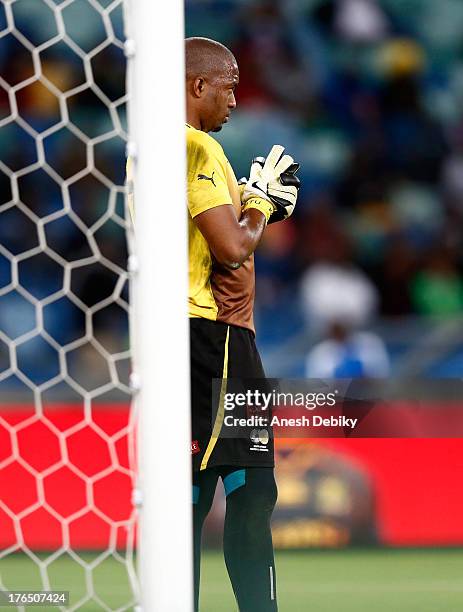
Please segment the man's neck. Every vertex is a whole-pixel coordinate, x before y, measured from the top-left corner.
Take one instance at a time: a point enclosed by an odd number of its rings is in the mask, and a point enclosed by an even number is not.
[[[192,111],[188,109],[187,108],[186,119],[187,124],[198,130],[201,130],[201,124],[199,119],[196,114]]]

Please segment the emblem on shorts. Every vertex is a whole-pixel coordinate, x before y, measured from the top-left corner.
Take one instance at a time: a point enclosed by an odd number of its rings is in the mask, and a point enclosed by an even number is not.
[[[250,438],[252,443],[249,450],[253,451],[264,452],[268,452],[268,448],[267,445],[269,441],[269,433],[267,429],[252,429],[250,434]]]
[[[213,171],[211,178],[204,174],[198,174],[198,180],[210,180],[215,187],[216,185],[214,181],[214,177],[215,171]]]
[[[196,454],[200,452],[199,442],[196,440],[195,440],[191,442],[191,454]]]

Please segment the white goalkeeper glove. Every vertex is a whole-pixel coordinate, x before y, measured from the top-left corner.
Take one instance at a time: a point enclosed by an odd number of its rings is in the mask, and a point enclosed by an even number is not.
[[[287,219],[293,212],[297,201],[298,191],[300,187],[300,180],[296,175],[299,168],[299,164],[294,162],[281,174],[278,179],[271,181],[268,186],[268,194],[272,202],[276,208],[269,218],[268,223],[272,223]]]
[[[272,223],[289,217],[293,212],[296,202],[300,181],[295,175],[299,167],[290,155],[283,155],[284,149],[281,145],[274,145],[267,158],[258,157],[252,160],[250,178],[243,187],[242,178],[240,182],[241,199],[245,209],[256,208],[264,214],[268,223]]]

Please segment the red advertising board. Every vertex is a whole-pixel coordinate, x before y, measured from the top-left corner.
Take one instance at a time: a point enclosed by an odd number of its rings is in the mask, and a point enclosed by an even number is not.
[[[82,405],[65,404],[46,407],[41,417],[37,416],[33,406],[13,406],[0,408],[0,545],[1,549],[27,546],[35,550],[52,550],[66,544],[75,549],[102,549],[114,544],[120,546],[125,543],[128,528],[133,526],[132,484],[128,453],[129,412],[127,405],[98,405],[86,411]],[[375,519],[379,542],[388,545],[463,545],[463,439],[329,439],[319,440],[279,440],[277,446],[316,445],[335,457],[338,462],[358,466],[360,471],[368,476],[374,493]]]

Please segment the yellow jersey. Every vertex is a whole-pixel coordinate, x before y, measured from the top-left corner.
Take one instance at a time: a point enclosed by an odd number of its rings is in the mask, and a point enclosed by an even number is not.
[[[189,262],[189,316],[220,321],[254,330],[253,313],[255,286],[253,254],[237,270],[231,270],[219,264],[215,259],[205,239],[194,222],[196,216],[212,208],[232,203],[238,220],[241,215],[241,204],[238,184],[234,173],[219,143],[206,133],[187,125],[186,131],[187,149],[187,179]]]

